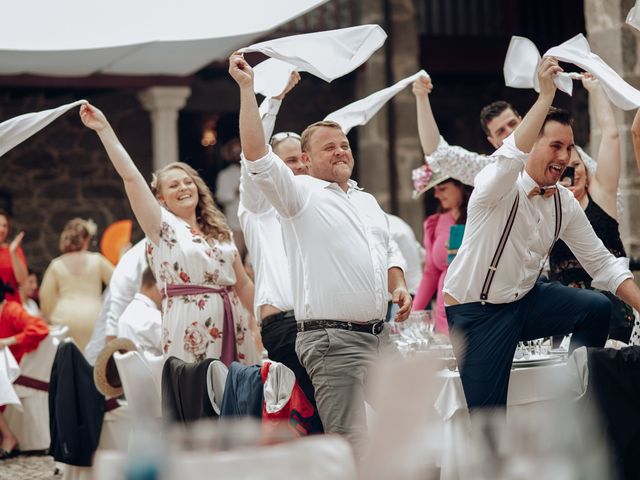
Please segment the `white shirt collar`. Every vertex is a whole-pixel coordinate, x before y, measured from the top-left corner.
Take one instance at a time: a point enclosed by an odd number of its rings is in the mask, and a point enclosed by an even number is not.
[[[139,292],[135,294],[134,299],[138,300],[144,303],[147,307],[159,310],[159,309],[153,300],[147,296]]]
[[[530,191],[536,187],[540,187],[535,180],[533,180],[531,176],[525,171],[527,170],[522,170],[522,172],[520,178],[520,183],[523,188],[528,195]],[[557,184],[554,185],[557,186]]]

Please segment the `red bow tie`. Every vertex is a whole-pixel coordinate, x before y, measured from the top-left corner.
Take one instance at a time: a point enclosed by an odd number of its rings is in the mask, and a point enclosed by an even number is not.
[[[557,189],[557,187],[555,186],[542,187],[536,186],[528,193],[528,198],[532,198],[538,195],[542,195],[545,199],[546,198],[553,196]]]

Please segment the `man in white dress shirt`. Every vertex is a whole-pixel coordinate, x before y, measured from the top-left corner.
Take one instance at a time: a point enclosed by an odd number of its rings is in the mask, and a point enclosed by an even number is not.
[[[599,292],[562,286],[558,283],[541,283],[538,278],[556,238],[564,240],[599,288],[610,290],[636,309],[640,307],[640,291],[635,284],[626,258],[616,258],[602,245],[572,192],[558,184],[575,146],[568,113],[551,108],[556,89],[552,77],[562,70],[554,58],[544,58],[538,70],[540,96],[515,131],[493,155],[495,160],[478,174],[469,204],[465,235],[457,256],[449,267],[444,286],[447,318],[469,409],[487,406],[505,406],[510,370],[518,341],[573,332],[571,349],[581,345],[601,347],[606,341],[611,308],[609,300]]]
[[[391,292],[395,303],[401,304],[396,320],[405,320],[409,313],[411,301],[395,245],[390,238],[388,219],[374,198],[360,189],[350,178],[354,162],[348,141],[339,125],[333,122],[317,122],[303,131],[301,144],[303,161],[309,166],[309,175],[296,176],[272,151],[266,143],[253,88],[253,71],[240,55],[235,54],[230,57],[229,72],[241,89],[240,134],[246,166],[254,182],[279,214],[292,283],[294,310],[298,325],[296,350],[313,383],[318,410],[326,432],[344,434],[358,451],[366,431],[364,382],[382,352],[394,350],[383,320],[387,309],[387,291]]]
[[[295,351],[295,343],[297,335],[297,327],[293,306],[293,294],[281,229],[276,210],[253,182],[246,166],[246,160],[241,161],[240,203],[238,215],[255,273],[255,315],[261,330],[261,337],[270,359],[285,365],[293,371],[300,387],[315,407],[315,396],[313,386],[306,371],[300,362]],[[281,132],[271,136],[279,108],[284,97],[298,82],[300,78],[298,72],[293,72],[287,85],[281,94],[264,102],[267,108],[260,112],[265,138],[271,138],[270,144],[273,151],[295,175],[303,175],[308,173],[308,166],[302,162],[301,136],[292,132]]]
[[[118,337],[131,339],[141,351],[148,351],[157,356],[162,356],[161,306],[162,297],[151,269],[147,267],[143,273],[139,292],[134,297],[119,318],[117,333]]]

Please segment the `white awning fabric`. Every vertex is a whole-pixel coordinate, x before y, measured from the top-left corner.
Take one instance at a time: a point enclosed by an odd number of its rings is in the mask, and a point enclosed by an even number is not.
[[[172,0],[110,0],[106,2],[95,2],[83,0],[20,0],[2,9],[3,26],[0,30],[0,75],[32,74],[37,75],[80,77],[95,74],[139,75],[189,75],[215,60],[225,59],[232,51],[247,45],[264,34],[328,1],[326,0],[239,0],[230,1],[190,0],[179,2]]]

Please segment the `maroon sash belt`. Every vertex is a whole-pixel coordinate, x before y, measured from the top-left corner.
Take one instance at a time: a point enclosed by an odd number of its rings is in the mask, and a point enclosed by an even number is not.
[[[219,294],[222,297],[224,309],[222,341],[222,346],[220,359],[227,367],[232,362],[237,360],[237,351],[234,320],[229,294],[233,287],[226,287],[218,288],[200,285],[190,284],[167,284],[163,292],[163,296],[170,297],[195,295],[211,293]]]
[[[21,375],[12,383],[19,385],[30,388],[40,391],[48,392],[49,388],[49,383],[29,377]],[[119,404],[116,398],[113,398],[105,401],[105,413],[115,409],[119,407]]]

